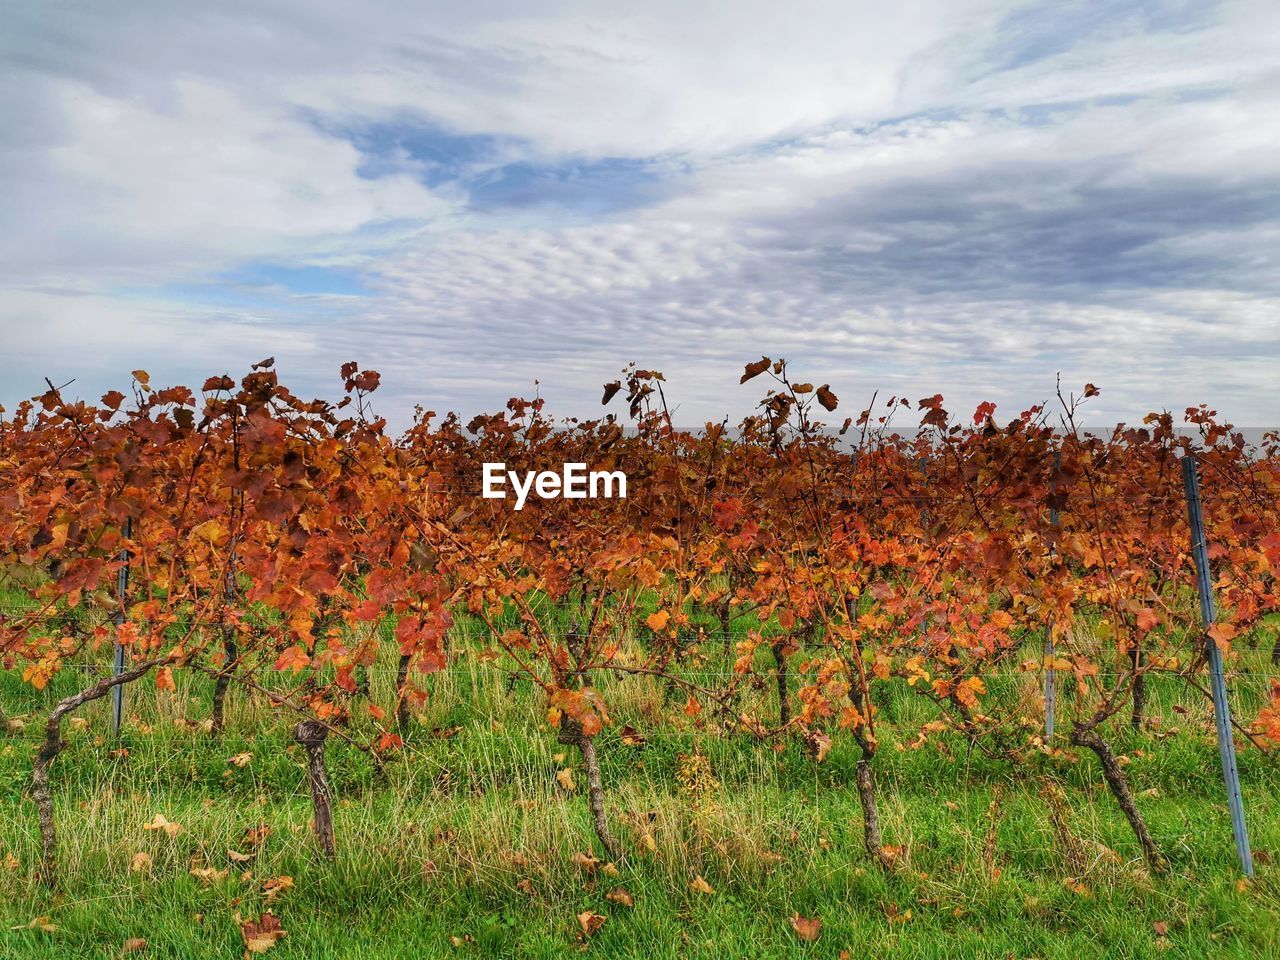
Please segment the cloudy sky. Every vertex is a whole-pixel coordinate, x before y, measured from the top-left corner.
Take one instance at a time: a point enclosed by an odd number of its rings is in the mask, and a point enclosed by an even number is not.
[[[0,404],[38,392],[47,374],[88,398],[123,384],[136,366],[163,382],[192,382],[272,355],[295,392],[333,396],[346,359],[384,372],[380,409],[402,426],[415,403],[473,414],[540,387],[558,413],[595,415],[601,385],[630,360],[665,371],[684,423],[747,412],[758,390],[736,384],[743,363],[764,353],[789,358],[803,378],[829,383],[855,413],[874,388],[915,398],[941,392],[956,411],[990,398],[1007,415],[1052,396],[1055,378],[1102,387],[1094,423],[1207,401],[1242,426],[1280,425],[1280,3],[1250,2],[772,2],[338,2],[334,0],[219,0],[205,3],[6,0],[0,29]]]

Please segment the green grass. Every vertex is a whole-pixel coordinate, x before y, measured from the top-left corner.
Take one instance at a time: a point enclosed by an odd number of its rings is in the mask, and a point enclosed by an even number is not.
[[[1255,850],[1263,852],[1256,881],[1240,887],[1207,703],[1168,680],[1152,683],[1152,725],[1140,733],[1109,727],[1148,822],[1173,864],[1171,876],[1151,877],[1090,756],[1041,755],[1017,769],[951,739],[909,748],[931,707],[906,686],[892,688],[883,709],[878,776],[884,841],[903,848],[901,871],[886,876],[860,855],[861,816],[852,782],[856,750],[843,735],[820,766],[794,741],[783,748],[694,730],[651,680],[604,681],[618,724],[633,723],[650,737],[643,749],[623,746],[612,728],[600,741],[615,830],[633,853],[614,876],[583,873],[572,854],[595,851],[581,792],[566,795],[556,784],[556,771],[577,765],[543,724],[526,685],[508,693],[501,670],[469,660],[431,680],[432,697],[408,739],[406,752],[379,776],[364,754],[334,742],[329,749],[339,853],[332,864],[314,854],[300,753],[285,737],[291,720],[241,691],[233,693],[229,731],[219,740],[175,723],[208,716],[208,682],[184,677],[172,693],[142,683],[128,693],[130,720],[117,743],[108,733],[106,702],[91,705],[54,769],[64,887],[52,895],[35,883],[36,818],[26,791],[39,714],[86,679],[69,667],[40,695],[11,674],[0,675],[0,706],[33,722],[26,731],[0,737],[0,863],[10,854],[17,866],[0,868],[0,956],[18,958],[117,957],[126,938],[147,938],[146,957],[240,957],[244,951],[235,917],[254,918],[270,905],[288,931],[271,958],[536,957],[839,957],[1098,957],[1280,956],[1280,877],[1267,854],[1280,851],[1280,772],[1254,750],[1243,751],[1240,765]],[[1085,874],[1075,877],[1059,852],[1040,789],[1048,777],[1066,785],[1071,833],[1095,855]],[[704,752],[718,784],[696,797],[679,784],[680,756]],[[1246,717],[1262,693],[1262,677],[1238,677],[1233,691]],[[802,943],[787,922],[792,913],[823,919],[820,940]],[[993,695],[1011,702],[1035,689],[1036,677],[1012,675]],[[143,828],[158,812],[183,826],[176,838]],[[374,672],[374,698],[389,702],[391,661]],[[589,940],[574,918],[586,909],[608,918]],[[262,881],[283,875],[294,885],[268,905]],[[192,863],[231,872],[210,886],[191,874]],[[255,852],[244,843],[245,831],[264,823],[272,832]],[[605,899],[616,886],[632,893],[633,909]],[[136,852],[151,856],[149,872],[129,869]],[[689,886],[700,875],[715,889],[708,895]],[[253,855],[245,865],[230,862],[229,849]],[[253,761],[239,768],[228,759],[247,750]],[[57,930],[26,929],[39,916]],[[641,845],[641,832],[652,834],[656,852]],[[1063,696],[1063,730],[1072,702]]]

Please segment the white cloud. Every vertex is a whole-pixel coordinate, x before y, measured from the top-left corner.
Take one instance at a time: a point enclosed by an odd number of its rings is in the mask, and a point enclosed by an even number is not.
[[[494,408],[541,377],[566,412],[594,412],[598,384],[631,358],[669,372],[692,420],[748,406],[735,371],[752,352],[791,356],[852,399],[876,387],[956,394],[958,409],[989,396],[1017,409],[1048,396],[1055,371],[1105,387],[1099,415],[1123,416],[1210,399],[1241,422],[1280,422],[1265,372],[1280,356],[1280,291],[1270,250],[1280,223],[1280,12],[1269,2],[1092,6],[1007,2],[623,3],[385,4],[370,6],[278,0],[199,7],[24,9],[14,19],[0,70],[0,323],[6,355],[105,380],[137,365],[208,372],[273,351],[318,390],[347,358],[382,368],[393,401]],[[479,134],[497,138],[482,158],[460,156],[458,169],[627,157],[653,161],[653,194],[623,214],[467,205],[466,184],[423,186],[432,164],[401,143],[346,138],[382,129],[409,135],[428,128],[446,151]],[[260,285],[247,305],[171,289],[257,261],[358,267],[374,295],[352,299],[292,296]]]
[[[76,286],[93,277],[182,277],[184,273],[208,273],[248,258],[334,251],[349,244],[352,233],[391,220],[419,221],[447,213],[453,206],[403,174],[371,180],[358,176],[361,155],[350,143],[325,135],[295,116],[243,103],[226,91],[199,80],[180,78],[172,81],[172,98],[163,107],[137,99],[118,99],[69,81],[50,82],[44,92],[63,132],[59,142],[47,146],[20,171],[22,193],[9,196],[6,228],[0,236],[1,269],[15,281],[48,273]]]

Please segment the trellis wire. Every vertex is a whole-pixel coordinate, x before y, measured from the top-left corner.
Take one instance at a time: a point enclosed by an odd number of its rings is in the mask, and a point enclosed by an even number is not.
[[[1205,643],[1211,675],[1211,685],[1218,742],[1235,843],[1244,875],[1252,878],[1254,870],[1240,787],[1234,742],[1231,731],[1231,719],[1221,653],[1215,640],[1208,633],[1216,618],[1200,495],[1197,463],[1193,455],[1188,455],[1182,461],[1183,475],[1202,620],[1206,630]]]

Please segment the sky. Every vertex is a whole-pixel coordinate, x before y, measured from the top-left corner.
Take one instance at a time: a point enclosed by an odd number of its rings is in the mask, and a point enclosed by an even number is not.
[[[680,423],[747,415],[763,391],[737,382],[745,362],[785,356],[799,379],[829,384],[852,415],[877,391],[916,399],[938,393],[960,414],[989,399],[1004,418],[1088,381],[1103,391],[1087,410],[1091,423],[1133,422],[1147,412],[1207,403],[1240,426],[1280,426],[1280,3],[1242,2],[973,2],[966,0],[791,2],[336,2],[332,0],[139,0],[125,4],[5,0],[0,31],[0,405],[41,392],[46,376],[87,400],[128,384],[130,370],[147,368],[154,384],[191,383],[271,357],[295,394],[337,398],[343,361],[383,372],[375,408],[402,428],[416,405],[470,415],[539,392],[556,415],[598,416],[601,386],[629,362],[665,373]]]

